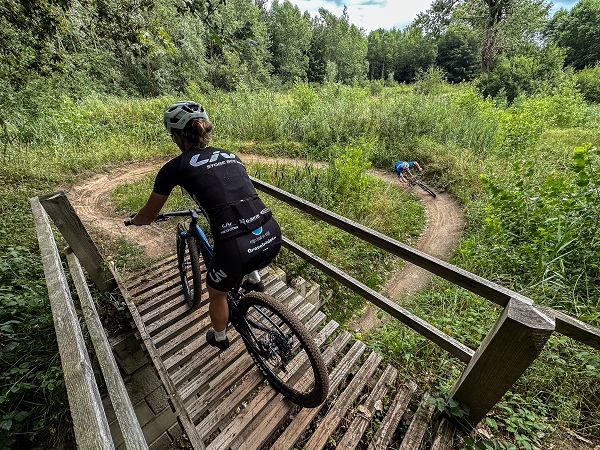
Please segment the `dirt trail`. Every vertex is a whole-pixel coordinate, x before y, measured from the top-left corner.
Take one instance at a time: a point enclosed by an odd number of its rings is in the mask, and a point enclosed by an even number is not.
[[[442,260],[446,260],[457,245],[464,226],[464,218],[461,205],[449,193],[440,193],[434,198],[420,189],[415,189],[414,192],[424,205],[426,216],[426,225],[423,233],[418,240],[417,249]],[[398,303],[422,289],[429,283],[431,276],[429,272],[411,263],[407,263],[404,267],[396,272],[381,292]],[[349,324],[350,329],[362,332],[374,329],[382,321],[376,317],[380,309],[369,303],[364,314],[359,318]],[[391,183],[400,184],[394,174],[378,169],[371,169],[370,173]]]
[[[124,217],[116,216],[109,211],[99,206],[115,187],[125,182],[134,182],[149,173],[156,173],[167,159],[158,159],[151,161],[133,162],[120,167],[109,174],[97,174],[80,184],[72,186],[67,192],[72,204],[86,226],[103,232],[116,239],[126,236],[128,240],[138,243],[151,257],[158,257],[174,251],[174,237],[172,233],[155,224],[147,227],[123,227]],[[422,251],[440,259],[446,259],[457,245],[464,223],[461,205],[447,193],[439,193],[435,199],[419,189],[414,191],[424,204],[427,218],[425,230],[418,243],[417,248]],[[432,276],[428,272],[408,262],[405,267],[394,274],[382,292],[398,302],[426,286]],[[363,316],[349,326],[358,331],[372,330],[380,321],[376,317],[378,309],[370,305]],[[282,158],[271,158],[247,154],[239,154],[240,158],[245,162],[290,163],[304,164],[304,161]],[[391,183],[399,183],[394,174],[378,169],[370,169],[370,173]]]

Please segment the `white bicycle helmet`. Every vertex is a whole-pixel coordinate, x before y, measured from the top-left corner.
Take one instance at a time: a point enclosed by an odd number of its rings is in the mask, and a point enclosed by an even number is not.
[[[204,118],[209,120],[208,114],[201,104],[191,101],[180,101],[168,107],[164,114],[164,124],[169,134],[173,133],[173,130],[183,130],[189,121],[194,118]]]
[[[401,166],[401,169],[406,171],[409,170],[409,163],[405,161],[404,161]]]

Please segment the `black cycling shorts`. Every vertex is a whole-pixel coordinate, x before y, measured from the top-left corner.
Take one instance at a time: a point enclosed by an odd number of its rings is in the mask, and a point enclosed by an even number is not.
[[[208,265],[206,282],[212,288],[222,292],[229,292],[243,276],[253,271],[264,268],[273,260],[280,250],[282,240],[280,228],[272,216],[267,222],[257,229],[237,237],[225,240],[215,241],[213,258]]]

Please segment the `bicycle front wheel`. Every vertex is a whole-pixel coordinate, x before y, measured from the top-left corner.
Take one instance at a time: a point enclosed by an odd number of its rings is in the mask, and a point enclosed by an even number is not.
[[[426,192],[435,198],[436,196],[436,194],[430,188],[420,181],[417,184]]]
[[[199,258],[198,247],[196,240],[193,236],[186,235],[187,230],[183,223],[178,224],[177,239],[177,249],[178,267],[181,279],[183,293],[186,302],[190,308],[195,308],[200,304],[202,292],[201,279],[201,270]]]
[[[250,329],[239,331],[250,354],[269,382],[288,399],[303,407],[312,408],[321,405],[327,397],[329,388],[328,372],[318,347],[303,324],[290,310],[267,294],[256,292],[251,292],[243,297],[238,304],[238,309]]]

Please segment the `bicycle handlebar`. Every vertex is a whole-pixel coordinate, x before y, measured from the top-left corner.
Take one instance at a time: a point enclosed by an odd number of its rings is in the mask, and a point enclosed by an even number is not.
[[[193,210],[188,210],[176,211],[174,212],[160,213],[154,221],[156,223],[168,220],[172,217],[193,216],[198,214],[198,210]],[[131,219],[136,215],[134,213],[131,217],[124,221],[124,225],[126,226],[137,225],[132,223]]]

